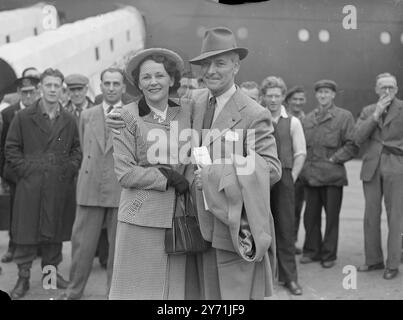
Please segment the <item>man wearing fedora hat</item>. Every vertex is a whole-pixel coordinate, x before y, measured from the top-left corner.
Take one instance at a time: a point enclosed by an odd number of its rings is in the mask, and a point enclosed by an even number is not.
[[[234,150],[226,147],[231,141],[240,139],[244,151],[241,157],[253,152],[267,163],[267,168],[270,172],[270,186],[279,181],[281,174],[281,165],[277,155],[277,150],[273,132],[272,118],[269,112],[248,96],[234,83],[235,77],[239,70],[241,61],[248,55],[248,50],[237,46],[234,34],[229,29],[222,27],[216,27],[206,31],[203,40],[201,54],[190,61],[191,64],[200,65],[201,75],[207,89],[200,93],[195,100],[193,119],[193,128],[202,138],[196,145],[206,147],[213,162],[229,158],[235,155]],[[204,238],[212,243],[212,247],[207,252],[203,253],[201,278],[206,299],[260,299],[272,293],[267,289],[266,282],[270,275],[266,270],[262,272],[261,266],[262,262],[247,262],[235,253],[234,247],[223,240],[229,233],[228,226],[223,225],[204,204],[202,189],[203,185],[202,178],[206,178],[203,168],[195,171],[195,178],[192,186],[196,201],[201,230]],[[212,140],[207,139],[210,133],[219,131],[219,135]],[[257,198],[253,201],[269,201],[269,198],[263,199]],[[222,230],[222,234],[217,234],[217,230]],[[215,152],[218,147],[220,152]]]
[[[4,109],[1,113],[1,115],[3,126],[1,133],[0,148],[0,175],[6,182],[9,186],[10,190],[10,211],[9,220],[10,224],[9,235],[10,239],[9,241],[8,250],[1,259],[1,262],[6,263],[11,262],[13,258],[15,246],[13,240],[11,228],[12,216],[12,210],[15,193],[15,186],[16,178],[13,172],[9,170],[4,171],[5,163],[5,155],[4,148],[7,135],[11,123],[16,113],[35,103],[39,95],[38,88],[39,79],[31,76],[23,76],[15,81],[19,98],[20,98],[18,102]]]
[[[305,185],[306,195],[306,205],[304,215],[304,224],[306,235],[303,250],[303,256],[299,262],[308,263],[319,260],[324,268],[330,268],[334,266],[337,255],[339,216],[342,202],[343,186],[347,185],[347,177],[344,163],[354,157],[359,151],[353,140],[354,126],[354,118],[350,111],[337,107],[334,103],[338,85],[332,80],[320,80],[314,86],[318,107],[309,113],[303,120],[303,124],[307,147],[307,158],[301,176]],[[326,226],[323,241],[321,233],[321,217],[322,207],[324,207],[326,216]]]

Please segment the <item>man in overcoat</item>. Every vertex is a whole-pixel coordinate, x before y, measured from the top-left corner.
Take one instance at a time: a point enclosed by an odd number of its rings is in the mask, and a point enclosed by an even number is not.
[[[10,216],[9,241],[8,250],[2,258],[0,262],[6,263],[12,261],[15,248],[13,241],[11,224],[12,226],[12,211],[15,194],[16,178],[14,174],[12,174],[8,177],[4,175],[5,155],[4,148],[6,139],[10,125],[16,113],[34,104],[38,96],[38,89],[37,87],[40,80],[35,77],[27,77],[22,77],[16,80],[17,92],[20,98],[20,101],[2,110],[1,115],[3,125],[1,133],[0,148],[0,175],[8,185],[10,190]]]
[[[102,103],[82,112],[79,127],[80,140],[83,152],[83,162],[79,174],[77,186],[77,208],[72,237],[72,262],[70,272],[70,283],[65,293],[60,296],[60,300],[70,300],[81,299],[92,268],[93,260],[103,225],[106,224],[109,246],[107,273],[107,285],[108,289],[111,280],[113,263],[118,210],[121,190],[114,169],[112,134],[105,124],[105,117],[114,107],[118,108],[122,107],[122,95],[125,89],[123,72],[119,69],[110,68],[101,73],[101,88],[104,98]]]
[[[386,268],[383,275],[384,279],[394,279],[397,275],[400,262],[401,242],[401,235],[403,227],[403,101],[395,97],[398,90],[396,77],[388,73],[384,73],[377,76],[375,90],[380,100],[364,108],[356,124],[355,141],[362,146],[364,152],[361,172],[365,201],[364,226],[365,258],[365,264],[359,267],[358,271],[365,272],[385,268],[384,260],[381,243],[381,224],[382,200],[384,196],[388,227]]]
[[[46,270],[51,270],[50,276],[43,279],[57,279],[57,288],[65,288],[68,284],[57,271],[57,266],[62,260],[62,242],[70,240],[71,232],[75,214],[75,189],[74,178],[80,166],[81,155],[78,130],[73,116],[62,108],[59,102],[60,95],[64,78],[60,70],[48,68],[41,75],[39,84],[42,96],[34,105],[17,113],[10,127],[5,146],[6,160],[5,171],[10,170],[14,171],[16,176],[16,191],[13,212],[12,230],[16,249],[14,253],[14,261],[18,267],[18,280],[15,287],[10,294],[13,299],[18,299],[24,296],[29,288],[30,270],[39,246],[42,252],[42,268],[47,266]]]
[[[239,140],[242,146],[241,157],[247,155],[251,149],[265,160],[271,186],[281,178],[281,165],[277,155],[276,143],[273,134],[273,127],[270,112],[243,93],[241,89],[234,84],[235,77],[240,67],[240,60],[244,59],[249,51],[245,48],[237,47],[234,34],[228,28],[219,27],[206,30],[203,41],[201,54],[189,62],[200,66],[202,76],[207,88],[195,100],[193,116],[193,128],[198,132],[201,139],[195,143],[206,147],[213,162],[231,158],[235,151],[228,146]],[[203,253],[201,278],[205,299],[263,299],[265,293],[264,282],[264,277],[260,262],[248,262],[242,259],[235,251],[234,247],[228,239],[229,227],[224,225],[204,205],[203,194],[202,170],[195,171],[195,179],[193,184],[202,236],[213,245],[207,252]],[[255,200],[262,203],[270,199],[264,198]],[[209,133],[213,133],[213,139],[208,139]],[[216,233],[220,229],[228,232]],[[271,215],[269,207],[267,214]],[[219,134],[214,136],[213,131]]]
[[[354,119],[350,111],[336,106],[334,100],[337,90],[337,84],[331,80],[320,80],[314,86],[318,107],[309,113],[303,120],[303,125],[307,147],[307,156],[301,176],[305,185],[306,195],[306,205],[304,215],[304,225],[306,233],[301,263],[309,263],[315,261],[321,262],[322,267],[327,268],[333,267],[337,258],[337,253],[339,222],[339,216],[342,202],[343,186],[347,185],[347,176],[344,163],[352,158],[357,154],[358,148],[354,142]],[[322,207],[324,207],[326,216],[326,226],[323,240],[321,232],[321,217]]]

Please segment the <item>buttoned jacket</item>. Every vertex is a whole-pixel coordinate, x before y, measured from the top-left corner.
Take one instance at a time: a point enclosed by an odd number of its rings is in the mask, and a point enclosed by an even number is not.
[[[344,163],[354,157],[358,153],[358,148],[354,141],[354,119],[350,111],[332,105],[322,116],[318,108],[310,112],[302,121],[307,147],[307,157],[302,171],[300,177],[304,182],[311,186],[342,186],[348,183],[346,171]]]
[[[384,121],[380,118],[379,122],[374,119],[373,114],[376,108],[376,104],[372,104],[368,106],[364,107],[356,124],[355,133],[355,140],[363,149],[363,160],[360,177],[364,181],[371,181],[378,166],[379,166],[382,172],[386,172],[394,174],[403,174],[403,101],[396,98],[391,103]]]
[[[118,216],[119,221],[142,226],[162,228],[170,228],[172,224],[172,219],[175,203],[175,191],[173,187],[167,185],[167,178],[160,172],[159,167],[166,167],[183,174],[185,170],[188,152],[190,147],[190,130],[187,137],[179,138],[180,133],[190,129],[190,110],[189,105],[182,101],[180,105],[170,100],[165,121],[154,114],[142,98],[138,103],[134,102],[124,106],[121,113],[126,124],[125,128],[121,129],[119,134],[113,134],[114,162],[116,176],[122,188]]]
[[[271,186],[279,180],[281,176],[281,164],[278,158],[276,143],[273,134],[273,129],[272,120],[270,112],[257,103],[238,88],[231,97],[221,111],[209,130],[202,130],[202,125],[204,116],[208,103],[209,91],[206,89],[198,95],[193,105],[192,118],[192,127],[197,136],[192,139],[193,146],[206,146],[213,162],[219,162],[225,159],[231,159],[233,154],[237,154],[241,156],[245,156],[250,153],[248,149],[252,150],[263,158],[266,163],[270,179],[267,183]],[[217,222],[209,211],[205,210],[203,196],[201,190],[195,190],[198,215],[203,238],[212,242],[214,229]]]
[[[118,207],[119,203],[121,188],[117,180],[114,170],[114,166],[112,136],[110,129],[105,127],[105,119],[103,106],[101,104],[85,110],[81,113],[79,128],[80,142],[83,154],[83,158],[77,182],[77,204],[85,206]]]

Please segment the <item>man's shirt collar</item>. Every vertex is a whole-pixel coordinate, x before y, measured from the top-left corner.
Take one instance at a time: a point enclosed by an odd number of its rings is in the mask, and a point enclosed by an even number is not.
[[[109,110],[109,106],[111,106],[111,104],[109,104],[105,101],[103,101],[102,104],[105,116],[107,113],[108,108]],[[122,106],[122,102],[120,99],[118,102],[112,105],[113,107],[113,108],[120,107]]]

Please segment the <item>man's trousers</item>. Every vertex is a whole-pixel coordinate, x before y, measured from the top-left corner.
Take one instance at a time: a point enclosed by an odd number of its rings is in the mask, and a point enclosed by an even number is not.
[[[283,168],[281,180],[272,187],[270,198],[271,208],[274,221],[275,229],[279,277],[279,281],[284,282],[297,281],[297,270],[295,258],[295,214],[294,199],[295,193],[294,184],[291,173],[291,169]]]
[[[332,261],[337,259],[338,236],[339,226],[339,216],[342,202],[343,190],[343,186],[321,186],[319,187],[305,186],[306,196],[306,206],[304,214],[304,224],[306,235],[303,250],[303,255],[312,258],[313,260]],[[322,242],[321,226],[322,215],[321,216],[323,206],[325,210],[326,220],[325,234]]]
[[[107,268],[107,295],[109,290],[113,266],[118,208],[112,208],[85,206],[78,205],[72,232],[72,262],[70,272],[70,284],[66,291],[67,295],[75,299],[80,299],[83,293],[91,271],[95,254],[102,228],[105,222],[107,230],[109,245],[109,250]]]
[[[366,264],[371,265],[384,262],[384,260],[381,243],[381,227],[382,197],[384,197],[388,225],[387,254],[386,267],[390,269],[397,269],[400,265],[403,224],[403,173],[398,174],[394,173],[382,172],[378,167],[371,181],[363,183],[365,202],[364,227],[364,236]]]

